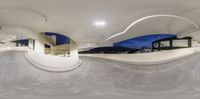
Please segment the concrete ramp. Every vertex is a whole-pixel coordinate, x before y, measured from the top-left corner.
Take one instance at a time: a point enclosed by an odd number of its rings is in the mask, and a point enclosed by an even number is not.
[[[34,66],[27,61],[24,55],[25,52],[21,51],[6,51],[0,53],[0,99],[170,99],[200,99],[200,54],[197,54],[168,63],[163,64],[143,66],[141,65],[134,65],[100,59],[97,58],[81,57],[82,62],[83,62],[81,66],[75,70],[69,72],[55,73],[50,72],[39,69]]]

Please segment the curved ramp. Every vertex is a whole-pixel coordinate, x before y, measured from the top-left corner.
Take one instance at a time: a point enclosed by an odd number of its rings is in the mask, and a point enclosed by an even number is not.
[[[169,99],[167,98],[176,99],[189,99],[200,98],[200,60],[200,54],[193,55],[189,57],[183,58],[169,63],[154,65],[145,66],[137,65],[133,65],[112,61],[101,59],[81,57],[83,64],[77,69],[69,72],[55,73],[44,71],[40,69],[36,68],[26,60],[24,56],[24,52],[20,51],[7,51],[5,52],[1,52],[0,57],[0,98],[3,99],[37,99],[67,99],[65,98],[74,99],[134,99]]]
[[[78,59],[78,55],[77,57],[70,56],[72,57],[59,57],[51,55],[43,54],[30,50],[27,50],[25,54],[26,59],[31,63],[38,68],[48,71],[55,72],[62,72],[69,71],[73,70],[77,68],[81,65],[81,62],[79,58]]]

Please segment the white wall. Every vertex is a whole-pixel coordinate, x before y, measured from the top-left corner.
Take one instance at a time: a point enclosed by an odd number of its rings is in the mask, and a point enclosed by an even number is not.
[[[79,58],[78,52],[77,43],[75,41],[71,40],[70,41],[70,57],[74,58],[76,60],[80,59]]]
[[[6,44],[1,44],[1,47],[15,47],[16,45],[17,44],[9,41],[8,41],[6,42],[4,43]]]
[[[98,47],[100,46],[96,43],[78,43],[77,46],[79,51],[84,51],[88,50],[92,48]]]
[[[197,42],[199,41],[192,41],[192,46],[195,47],[200,47],[200,43]]]
[[[84,51],[94,48],[104,46],[104,47],[107,46],[113,46],[113,42],[106,42],[102,43],[98,42],[100,43],[78,43],[77,47],[78,45],[78,48],[79,51]]]
[[[192,37],[194,41],[200,41],[200,30],[189,30],[191,31],[187,31],[182,33],[177,34],[177,36],[181,38],[184,37],[188,36]]]
[[[35,41],[35,51],[40,53],[44,53],[45,49],[44,48],[44,38],[42,37],[42,33],[38,33],[37,38]]]
[[[78,53],[77,44],[73,41],[71,40],[70,43],[70,57],[61,57],[57,56],[49,55],[42,53],[41,54],[42,48],[43,47],[37,46],[37,51],[28,50],[28,51],[25,55],[28,61],[29,61],[37,67],[45,70],[50,71],[58,72],[67,71],[77,68],[81,64],[81,60],[80,62]],[[42,43],[37,40],[37,44],[42,45]],[[44,48],[44,43],[43,46]]]
[[[37,67],[48,71],[59,72],[67,71],[72,70],[80,66],[81,62],[78,58],[72,57],[62,57],[50,55],[40,53],[30,50],[29,49],[25,55],[27,60],[33,64],[33,65]]]
[[[173,60],[175,60],[179,58],[185,57],[192,54],[199,52],[200,52],[200,48],[187,48],[183,49],[171,50],[166,51],[156,52],[148,53],[132,54],[81,54],[80,56],[86,57],[90,57],[101,58],[111,60],[123,62],[127,63],[136,64],[148,65],[149,64],[157,64],[162,63],[169,62]]]
[[[11,50],[14,51],[27,51],[29,49],[26,47],[2,47],[1,49],[0,47],[0,52],[5,51]]]
[[[188,47],[188,41],[186,40],[173,40],[173,46],[176,47]]]
[[[35,40],[35,51],[37,52],[44,53],[44,44],[38,40]]]

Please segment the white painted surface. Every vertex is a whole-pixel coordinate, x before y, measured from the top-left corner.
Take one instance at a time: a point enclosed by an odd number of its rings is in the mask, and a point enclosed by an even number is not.
[[[43,50],[45,50],[44,45],[44,43],[45,41],[43,36],[42,33],[38,33],[38,35],[37,33],[38,39],[35,40],[35,51],[41,53],[45,54],[44,53],[45,51]]]
[[[111,60],[123,62],[134,64],[139,64],[143,65],[145,64],[147,65],[152,64],[156,64],[168,62],[184,57],[191,55],[200,51],[200,48],[196,47],[194,48],[189,48],[173,50],[167,51],[155,52],[149,53],[133,54],[81,54],[80,56],[90,57],[101,58]]]
[[[99,42],[97,43],[78,43],[78,50],[81,51],[86,51],[93,48],[104,46],[104,47],[109,46],[113,46],[113,43],[108,41],[100,44]]]
[[[74,60],[79,60],[78,50],[77,47],[77,43],[72,40],[70,40],[70,57],[68,58],[72,58]]]
[[[28,50],[25,54],[25,55],[29,62],[31,62],[31,63],[39,68],[49,71],[60,72],[64,71],[68,71],[76,68],[81,64],[81,61],[79,59],[72,57],[62,57],[50,55],[40,53],[30,50]]]
[[[7,42],[9,42],[15,40],[25,39],[30,38],[34,39],[38,38],[37,34],[39,33],[30,30],[23,27],[17,26],[9,26],[5,25],[7,26],[2,26],[0,25],[1,30],[0,33],[0,41]]]
[[[44,53],[44,43],[40,42],[37,38],[35,41],[35,51],[42,53]]]
[[[178,34],[178,37],[184,37],[189,36],[193,38],[193,40],[198,41],[199,43],[200,39],[200,30],[190,30],[192,31],[187,31],[183,33]]]
[[[39,68],[49,71],[59,72],[63,71],[67,71],[72,70],[80,66],[81,62],[77,56],[76,58],[77,54],[75,57],[76,51],[75,49],[73,52],[74,57],[61,57],[49,55],[43,54],[39,52],[33,51],[26,47],[3,47],[5,48],[0,48],[0,52],[2,53],[8,51],[16,51],[25,52],[25,56],[29,62],[31,62],[33,65],[38,67]],[[74,48],[76,47],[71,47]]]
[[[26,47],[2,47],[1,49],[0,47],[0,52],[9,51],[27,51],[29,49]]]
[[[176,47],[188,47],[188,40],[173,40],[173,46]]]
[[[91,49],[96,47],[100,47],[99,46],[97,43],[80,43],[76,46],[78,46],[78,49],[79,51],[83,51]]]
[[[25,55],[29,62],[30,62],[39,68],[49,71],[60,72],[64,71],[68,71],[76,68],[81,64],[81,61],[79,59],[77,45],[72,39],[70,42],[70,56],[68,57],[62,57],[50,55],[44,54],[44,39],[42,35],[44,34],[39,34],[40,36],[39,40],[36,40],[36,46],[35,51],[29,50],[25,53]]]

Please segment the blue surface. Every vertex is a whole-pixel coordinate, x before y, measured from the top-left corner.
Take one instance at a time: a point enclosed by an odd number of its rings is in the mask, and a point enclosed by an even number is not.
[[[45,35],[51,36],[54,35],[56,36],[56,45],[70,44],[70,38],[64,35],[56,33],[49,32],[45,32]]]
[[[134,38],[133,38],[126,40],[118,42],[113,44],[113,46],[122,47],[124,47],[134,49],[150,48],[152,47],[152,42],[153,42],[157,40],[171,37],[176,37],[176,35],[170,34],[154,34],[150,35],[146,35]]]

